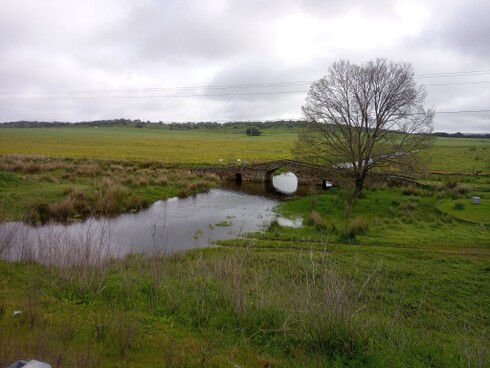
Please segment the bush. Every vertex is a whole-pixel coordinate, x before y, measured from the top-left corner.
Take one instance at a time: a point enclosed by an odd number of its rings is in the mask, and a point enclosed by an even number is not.
[[[411,186],[407,186],[409,187],[403,187],[401,191],[403,195],[410,196],[418,196],[420,195],[420,191],[418,188]]]
[[[325,230],[327,227],[327,223],[317,211],[312,211],[309,217],[309,222],[315,226],[318,230]]]
[[[457,210],[463,210],[465,208],[465,204],[461,202],[456,202],[454,205],[454,209]]]
[[[249,136],[260,136],[261,134],[261,132],[259,128],[255,127],[250,127],[246,130],[246,134]]]
[[[404,202],[399,205],[399,206],[401,210],[406,211],[413,211],[417,206],[417,204],[413,202]]]
[[[362,235],[366,233],[368,229],[369,225],[363,218],[354,218],[349,224],[348,229],[350,233],[357,235]]]
[[[456,180],[452,179],[447,179],[444,184],[445,189],[450,190],[454,189],[458,186],[458,182]]]
[[[356,236],[365,234],[368,230],[369,224],[362,218],[356,218],[351,221],[343,231],[339,234],[338,241],[345,243],[355,243],[357,240]]]

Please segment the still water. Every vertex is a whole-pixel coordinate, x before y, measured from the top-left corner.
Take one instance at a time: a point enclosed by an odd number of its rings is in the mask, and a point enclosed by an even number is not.
[[[105,256],[121,256],[134,252],[149,254],[180,251],[195,248],[212,246],[214,241],[236,238],[246,233],[259,231],[275,220],[284,226],[301,226],[301,220],[280,218],[272,209],[281,201],[294,195],[301,195],[311,192],[312,188],[306,188],[298,185],[296,177],[291,173],[277,175],[271,183],[253,183],[231,184],[227,187],[212,190],[186,198],[172,198],[156,202],[149,208],[133,214],[124,214],[115,218],[89,219],[83,222],[66,225],[54,224],[38,227],[34,227],[19,223],[8,223],[0,225],[0,258],[21,259],[33,259],[48,263],[53,262],[60,263],[60,256],[67,262],[78,257]]]

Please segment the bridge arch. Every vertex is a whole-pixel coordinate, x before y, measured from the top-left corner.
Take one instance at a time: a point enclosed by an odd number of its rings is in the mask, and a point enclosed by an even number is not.
[[[263,166],[262,172],[256,175],[263,178],[258,181],[272,182],[276,172],[279,170],[292,173],[296,176],[298,184],[314,184],[326,187],[325,183],[331,183],[327,178],[324,168],[295,160],[279,160],[257,165],[257,168],[260,172],[260,166]]]
[[[298,184],[303,184],[316,185],[326,187],[328,183],[331,183],[332,177],[332,173],[324,167],[319,166],[299,161],[291,160],[277,160],[267,162],[235,165],[223,167],[205,168],[198,169],[201,171],[212,172],[227,180],[259,182],[273,182],[274,173],[278,170],[281,169],[294,173],[297,178]]]
[[[295,172],[290,167],[286,166],[278,166],[269,170],[265,173],[265,177],[264,181],[269,182],[273,181],[274,176],[275,176],[277,171],[281,169],[282,169],[287,172]]]

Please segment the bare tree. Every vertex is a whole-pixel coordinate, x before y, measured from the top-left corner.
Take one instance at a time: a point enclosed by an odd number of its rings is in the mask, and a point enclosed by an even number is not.
[[[411,64],[390,62],[384,59],[378,59],[361,65],[352,64],[344,60],[334,63],[329,69],[327,75],[312,84],[302,109],[307,122],[307,127],[300,135],[295,148],[295,153],[299,157],[313,162],[330,165],[334,168],[342,169],[350,174],[354,183],[354,197],[359,198],[367,175],[374,167],[392,171],[396,168],[406,174],[411,174],[417,161],[417,152],[430,144],[434,111],[430,109],[425,110],[423,104],[426,94],[424,88],[416,84]]]

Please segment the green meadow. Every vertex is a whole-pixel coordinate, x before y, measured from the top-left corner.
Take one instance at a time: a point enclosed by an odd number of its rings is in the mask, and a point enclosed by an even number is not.
[[[290,151],[296,138],[297,132],[280,129],[264,130],[262,135],[257,137],[249,137],[242,131],[237,132],[232,129],[221,131],[200,129],[192,130],[171,130],[167,127],[150,129],[124,128],[109,128],[46,128],[24,129],[0,129],[0,154],[36,154],[48,156],[100,159],[109,160],[152,161],[168,164],[184,164],[189,165],[218,164],[221,158],[224,162],[234,162],[238,159],[246,161],[263,161],[282,158],[291,157]]]
[[[108,160],[151,161],[169,164],[182,164],[191,165],[218,164],[222,162],[234,162],[238,159],[246,161],[265,161],[292,157],[291,150],[297,137],[298,129],[276,128],[263,129],[261,136],[251,137],[246,135],[242,128],[172,130],[167,127],[156,126],[155,128],[127,128],[111,127],[89,128],[0,128],[0,154],[15,154],[97,159]],[[490,173],[490,139],[468,138],[450,138],[436,137],[433,148],[426,154],[430,159],[429,170],[437,172]]]
[[[436,138],[432,149],[420,154],[430,158],[429,167],[419,175],[422,186],[390,187],[380,182],[366,189],[360,199],[352,203],[349,188],[336,188],[281,203],[275,210],[283,216],[304,221],[301,227],[286,227],[274,222],[261,232],[246,235],[239,239],[220,242],[218,247],[151,257],[136,253],[121,259],[92,258],[75,248],[71,259],[51,257],[48,263],[27,253],[17,261],[0,260],[0,366],[6,366],[19,359],[39,359],[57,367],[352,367],[490,367],[490,139]],[[239,130],[171,130],[165,127],[150,128],[109,128],[0,129],[0,220],[20,219],[39,224],[52,219],[63,222],[78,217],[135,211],[158,199],[204,191],[220,184],[215,176],[199,177],[185,169],[192,166],[244,161],[261,161],[290,157],[298,131],[285,129],[264,129],[261,136],[249,137]],[[0,259],[4,258],[16,235],[22,237],[14,226],[0,244]],[[472,204],[472,196],[480,196],[480,205]]]
[[[458,172],[471,174],[480,173],[490,173],[490,139],[470,138],[449,138],[437,137],[433,146],[428,153],[430,160],[430,170],[441,172]]]

